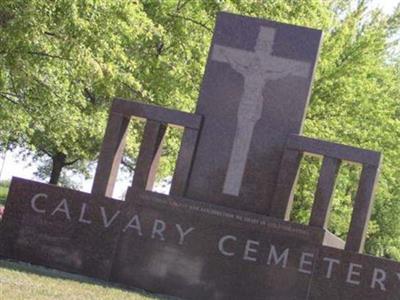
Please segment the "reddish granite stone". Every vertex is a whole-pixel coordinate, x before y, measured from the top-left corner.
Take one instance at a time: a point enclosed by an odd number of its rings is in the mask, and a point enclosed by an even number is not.
[[[0,224],[0,256],[29,262],[189,299],[214,299],[395,300],[400,299],[400,263],[359,254],[362,250],[381,160],[380,153],[299,136],[302,124],[321,36],[321,31],[223,13],[219,15],[196,115],[117,99],[112,106],[93,187],[92,194],[16,178],[12,180],[3,220]],[[346,243],[326,230],[338,167],[343,159],[362,164],[362,171],[349,233]],[[290,211],[300,159],[305,152],[324,156],[309,227],[286,221]],[[128,125],[132,116],[148,119],[137,163],[136,176],[124,202],[110,198],[122,156]],[[145,191],[152,187],[166,127],[171,124],[185,128],[170,196]]]

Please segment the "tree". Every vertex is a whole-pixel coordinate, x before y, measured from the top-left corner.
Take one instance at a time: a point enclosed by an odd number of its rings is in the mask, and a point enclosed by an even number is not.
[[[384,153],[384,162],[366,246],[367,252],[400,259],[400,239],[398,239],[400,227],[396,223],[400,207],[398,197],[400,154],[397,144],[400,137],[399,101],[400,97],[400,79],[398,71],[398,55],[394,50],[397,41],[395,36],[399,31],[400,6],[392,16],[385,16],[379,11],[368,11],[366,2],[360,1],[355,8],[350,5],[335,9],[336,21],[326,32],[324,45],[318,69],[317,79],[314,85],[311,107],[306,124],[306,134],[355,146],[380,151]],[[330,229],[345,239],[348,228],[355,191],[354,187],[358,180],[359,171],[353,167],[341,169]],[[312,176],[302,181],[298,196],[299,202],[297,209],[299,217],[309,202],[303,193],[310,187],[311,178],[315,179],[315,170]]]
[[[73,164],[79,160],[93,160],[98,152],[110,100],[115,95],[130,97],[135,93],[146,96],[141,84],[137,64],[141,61],[154,49],[153,55],[156,55],[157,36],[162,32],[144,15],[140,4],[130,1],[33,1],[1,1],[0,12],[8,18],[0,26],[0,93],[4,127],[16,130],[8,131],[13,141],[34,152],[37,157],[47,156],[52,159],[52,170],[49,183],[57,183],[62,169]]]
[[[49,183],[57,183],[63,168],[73,165],[77,160],[92,160],[96,157],[107,117],[107,111],[112,97],[118,96],[180,109],[187,111],[193,109],[207,50],[203,45],[209,44],[211,33],[204,35],[204,26],[187,26],[186,19],[176,16],[186,3],[167,0],[160,11],[159,1],[146,1],[143,5],[135,1],[55,1],[31,0],[27,1],[3,1],[0,7],[2,15],[8,16],[1,27],[0,66],[3,82],[0,96],[6,112],[17,110],[24,122],[14,122],[12,127],[18,135],[11,134],[14,143],[22,146],[40,157],[47,156],[52,159],[52,170]],[[134,125],[127,148],[127,155],[132,157],[137,151],[140,127]],[[178,137],[175,133],[166,152],[177,153]],[[162,173],[170,171],[172,162],[168,162]],[[213,16],[206,14],[208,21],[213,23]],[[12,122],[14,116],[10,115],[6,118]]]

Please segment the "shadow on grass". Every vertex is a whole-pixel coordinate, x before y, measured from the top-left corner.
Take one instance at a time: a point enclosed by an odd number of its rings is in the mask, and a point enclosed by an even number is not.
[[[21,272],[58,279],[63,279],[67,280],[76,281],[80,283],[83,283],[100,286],[106,288],[110,288],[117,289],[128,292],[133,292],[141,296],[148,297],[157,300],[179,300],[179,299],[162,295],[152,294],[140,289],[132,288],[121,285],[120,284],[112,283],[97,279],[95,279],[81,275],[69,273],[64,272],[40,266],[32,265],[28,263],[12,261],[0,257],[0,268]]]

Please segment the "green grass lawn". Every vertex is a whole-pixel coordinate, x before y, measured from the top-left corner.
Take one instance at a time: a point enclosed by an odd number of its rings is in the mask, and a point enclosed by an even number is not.
[[[36,299],[61,300],[66,299],[70,300],[85,299],[125,299],[130,300],[173,299],[171,298],[152,295],[139,290],[133,291],[124,289],[116,285],[112,285],[105,282],[92,279],[83,276],[75,275],[45,268],[44,267],[32,266],[28,264],[11,262],[4,260],[0,260],[0,299]]]

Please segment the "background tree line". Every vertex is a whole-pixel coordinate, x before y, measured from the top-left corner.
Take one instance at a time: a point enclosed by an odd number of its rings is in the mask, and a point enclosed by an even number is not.
[[[212,0],[170,0],[166,1],[104,0],[2,0],[0,4],[0,144],[3,150],[19,146],[39,158],[48,159],[40,170],[41,176],[55,184],[59,182],[65,169],[86,173],[89,163],[97,159],[112,97],[118,96],[186,111],[194,111],[216,14],[223,10],[321,29],[324,31],[324,40],[305,126],[305,135],[384,152],[384,163],[366,247],[367,252],[400,260],[400,123],[400,53],[398,48],[400,21],[400,6],[389,16],[378,10],[368,10],[368,1],[334,0],[278,0],[268,1]],[[341,170],[329,228],[343,238],[347,232],[359,169],[353,166],[344,166]],[[320,163],[313,159],[306,159],[302,167],[299,185],[295,198],[293,220],[306,223],[309,215]],[[140,126],[134,125],[131,129],[124,164],[132,169],[140,135]],[[168,142],[162,174],[168,174],[179,145],[179,135],[174,132]]]

